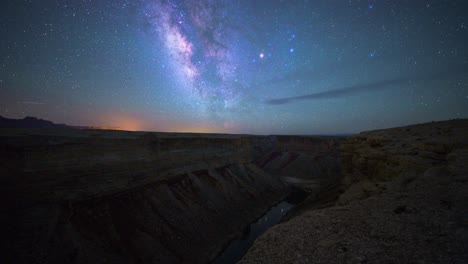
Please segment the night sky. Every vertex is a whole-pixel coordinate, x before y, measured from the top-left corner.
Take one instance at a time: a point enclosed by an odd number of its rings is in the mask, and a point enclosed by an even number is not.
[[[1,3],[0,14],[0,115],[11,118],[32,116],[72,125],[112,126],[128,130],[247,133],[260,134],[338,134],[424,122],[468,117],[468,0],[434,1],[335,0],[281,1],[150,0],[146,1],[104,0],[62,1],[40,0],[32,1],[8,0]]]

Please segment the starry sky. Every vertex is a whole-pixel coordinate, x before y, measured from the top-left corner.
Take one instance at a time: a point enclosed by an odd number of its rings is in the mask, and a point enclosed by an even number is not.
[[[146,0],[40,0],[2,0],[0,11],[0,115],[11,118],[33,116],[72,125],[109,126],[127,130],[269,134],[338,134],[424,122],[468,117],[468,2],[464,0],[405,1],[363,0]]]

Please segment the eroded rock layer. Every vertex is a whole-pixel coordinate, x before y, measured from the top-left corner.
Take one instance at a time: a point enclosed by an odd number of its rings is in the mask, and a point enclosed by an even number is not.
[[[324,203],[335,200],[339,194],[340,186],[343,176],[342,160],[340,150],[341,144],[347,139],[343,137],[308,136],[275,136],[276,143],[271,151],[256,161],[257,165],[270,174],[275,175],[279,177],[290,186],[301,189],[309,193],[307,201],[316,201],[319,199]],[[303,206],[299,206],[294,211],[290,212],[286,218],[292,217],[300,211]]]
[[[341,183],[341,195],[331,204],[324,208],[311,201],[303,205],[299,213],[287,221],[272,228],[256,240],[254,245],[240,263],[468,263],[468,120],[443,121],[398,128],[365,132],[347,139],[341,144],[340,153],[343,176]]]
[[[276,177],[266,173],[252,162],[272,149],[274,142],[268,137],[180,134],[136,133],[96,131],[18,130],[3,130],[0,140],[2,195],[2,250],[2,258],[11,263],[205,263],[215,257],[231,239],[240,234],[243,228],[258,217],[270,206],[284,197],[288,191],[285,185]]]
[[[468,190],[468,120],[453,120],[392,129],[366,132],[348,138],[330,137],[214,135],[44,129],[2,129],[0,135],[0,162],[2,257],[8,263],[207,263],[223,250],[225,245],[268,208],[283,198],[289,190],[285,183],[310,192],[309,197],[292,211],[283,222],[262,235],[241,262],[246,263],[452,263],[468,263],[467,248]]]

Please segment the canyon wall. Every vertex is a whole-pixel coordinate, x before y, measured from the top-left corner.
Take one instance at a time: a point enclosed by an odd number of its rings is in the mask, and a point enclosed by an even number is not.
[[[340,151],[342,159],[344,180],[342,182],[342,189],[348,191],[340,197],[339,203],[346,203],[350,200],[365,198],[375,193],[379,193],[387,188],[401,189],[399,184],[405,185],[411,182],[431,168],[444,167],[452,174],[466,173],[468,141],[468,120],[455,120],[453,121],[435,122],[391,129],[379,130],[364,132],[349,138],[340,145]]]
[[[342,179],[342,167],[341,156],[339,150],[341,143],[345,141],[345,137],[307,136],[275,136],[276,142],[272,151],[257,160],[257,165],[268,173],[281,177],[286,182],[290,185],[306,191],[310,194],[308,199],[313,200],[327,196],[334,197],[338,189]]]
[[[313,260],[319,263],[342,262],[361,263],[365,262],[394,263],[402,259],[410,263],[414,252],[427,261],[450,262],[450,258],[440,250],[452,250],[458,260],[463,251],[460,245],[467,241],[462,219],[468,218],[466,194],[468,154],[468,124],[466,120],[458,120],[367,132],[350,137],[269,136],[129,132],[116,131],[41,129],[2,129],[0,135],[0,172],[1,196],[2,260],[17,263],[207,263],[219,254],[229,241],[241,235],[243,229],[289,193],[291,186],[307,191],[310,195],[279,224],[260,237],[244,259],[244,263],[307,263]],[[421,232],[430,234],[421,238]]]
[[[274,227],[258,238],[253,246],[240,263],[409,263],[466,263],[468,259],[467,247],[468,243],[468,151],[468,120],[451,120],[453,121],[435,122],[397,128],[364,132],[346,139],[340,143],[338,149],[342,171],[342,176],[335,199],[325,204],[317,204],[318,200],[307,200],[296,211],[293,217]]]
[[[0,139],[2,198],[2,259],[16,263],[205,263],[215,257],[231,239],[239,235],[243,228],[258,217],[270,206],[284,197],[288,192],[286,185],[277,177],[267,173],[255,165],[254,161],[272,150],[275,145],[274,137],[154,133],[106,131],[91,131],[44,129],[2,129]]]

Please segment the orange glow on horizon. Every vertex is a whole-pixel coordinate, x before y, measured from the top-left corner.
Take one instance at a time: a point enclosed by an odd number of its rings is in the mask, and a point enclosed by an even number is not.
[[[115,111],[117,112],[107,112],[100,115],[97,121],[93,122],[95,124],[85,128],[109,130],[132,131],[164,132],[185,133],[235,133],[240,130],[240,127],[232,122],[224,122],[223,124],[219,124],[208,122],[189,120],[191,121],[182,121],[172,120],[164,116],[157,116],[139,115],[136,113],[124,113]]]
[[[140,121],[138,119],[130,117],[131,116],[122,116],[117,118],[117,125],[118,129],[116,130],[134,131],[138,131],[143,130],[143,128]]]

